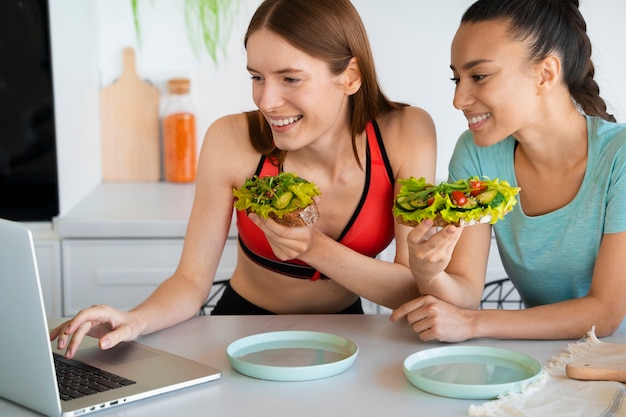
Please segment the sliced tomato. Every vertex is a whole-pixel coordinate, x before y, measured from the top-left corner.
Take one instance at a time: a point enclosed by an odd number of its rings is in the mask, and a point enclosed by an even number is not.
[[[467,198],[464,193],[458,190],[454,190],[451,194],[451,199],[453,203],[457,206],[462,206],[466,203],[467,199]]]
[[[470,184],[471,192],[470,191],[471,196],[476,196],[482,192],[487,189],[487,186],[482,184],[480,181],[476,180],[472,180],[468,183]]]

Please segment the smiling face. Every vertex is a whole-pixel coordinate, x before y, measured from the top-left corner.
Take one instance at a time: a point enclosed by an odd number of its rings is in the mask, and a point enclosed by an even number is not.
[[[453,103],[455,107],[463,112],[474,135],[474,141],[479,146],[488,146],[498,142],[532,124],[539,105],[537,87],[538,79],[528,58],[527,43],[513,41],[506,32],[507,26],[505,22],[497,20],[474,23],[465,23],[460,26],[453,41],[451,51],[451,66],[456,87]]]
[[[250,36],[247,43],[247,66],[252,78],[253,90],[253,100],[265,117],[272,129],[275,144],[280,150],[295,150],[303,147],[322,137],[329,137],[348,128],[349,124],[348,109],[348,92],[346,88],[347,74],[333,75],[325,61],[311,56],[296,48],[275,33],[262,28]]]

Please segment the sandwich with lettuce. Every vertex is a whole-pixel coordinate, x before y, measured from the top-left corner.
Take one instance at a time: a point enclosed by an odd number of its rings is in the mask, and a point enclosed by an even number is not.
[[[424,178],[417,179],[413,177],[398,180],[401,187],[393,205],[393,215],[397,222],[410,226],[414,226],[427,219],[432,219],[435,227],[443,227],[449,224],[458,226],[485,223],[494,224],[503,219],[506,214],[510,212],[517,202],[516,196],[520,192],[520,187],[513,187],[505,180],[482,178],[476,176],[468,179],[462,179],[452,183],[443,182],[438,185],[429,184]]]
[[[279,223],[291,227],[299,227],[316,222],[320,216],[315,201],[315,197],[321,194],[317,186],[294,173],[281,172],[275,176],[269,176],[248,178],[241,187],[233,190],[233,194],[235,198],[234,207],[238,210],[244,210],[248,213],[252,212],[265,219],[270,218]]]

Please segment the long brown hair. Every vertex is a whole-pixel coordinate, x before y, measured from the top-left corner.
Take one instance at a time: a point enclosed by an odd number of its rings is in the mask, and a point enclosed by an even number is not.
[[[327,62],[332,73],[337,75],[344,71],[353,57],[357,59],[362,83],[360,89],[350,97],[352,147],[358,163],[360,164],[356,146],[356,136],[365,130],[366,123],[390,111],[407,105],[403,103],[392,102],[384,95],[378,82],[371,49],[364,25],[357,11],[349,0],[265,0],[259,7],[252,18],[244,39],[244,47],[252,34],[261,29],[267,29],[280,36],[297,49]],[[248,121],[251,143],[257,151],[269,156],[274,163],[281,166],[287,152],[278,149],[274,146],[271,130],[265,119],[259,111],[246,112]]]
[[[616,121],[613,115],[608,113],[606,104],[599,94],[599,87],[594,78],[595,69],[591,58],[592,46],[586,31],[586,23],[579,10],[579,0],[477,0],[463,15],[461,22],[466,23],[503,19],[509,22],[509,32],[512,38],[518,41],[528,41],[529,45],[530,60],[538,62],[551,53],[556,53],[562,61],[563,77],[571,96],[584,113],[614,122]]]

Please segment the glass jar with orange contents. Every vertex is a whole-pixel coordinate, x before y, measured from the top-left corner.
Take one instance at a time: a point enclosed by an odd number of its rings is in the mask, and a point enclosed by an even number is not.
[[[163,149],[164,179],[169,182],[194,182],[196,177],[196,123],[193,104],[189,93],[190,89],[190,80],[186,78],[177,78],[168,80],[168,89],[169,93],[164,107],[163,120]]]

